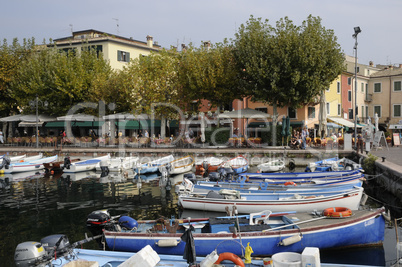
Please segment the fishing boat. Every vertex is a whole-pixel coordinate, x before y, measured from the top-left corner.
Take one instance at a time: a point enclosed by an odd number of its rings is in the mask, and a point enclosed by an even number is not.
[[[270,255],[281,252],[302,252],[306,246],[322,249],[363,246],[381,245],[384,239],[384,208],[373,210],[358,210],[352,211],[342,207],[331,213],[327,208],[325,217],[322,209],[315,212],[279,212],[263,211],[258,213],[231,217],[200,218],[194,219],[164,219],[137,221],[127,216],[120,217],[120,228],[114,227],[111,218],[98,212],[91,213],[88,217],[87,224],[94,236],[103,233],[109,250],[126,251],[136,252],[149,245],[159,254],[183,255],[185,244],[180,238],[184,231],[189,227],[193,227],[195,231],[193,233],[195,249],[198,256],[204,256],[217,249],[218,253],[227,252],[242,256],[242,248],[249,244],[254,252],[253,256]],[[344,218],[334,217],[344,213]]]
[[[316,171],[321,172],[330,171],[328,172],[334,171],[353,170],[357,170],[361,169],[361,165],[349,159],[345,158],[340,159],[337,157],[333,158],[331,158],[319,161],[309,163],[304,171],[309,172],[316,172]]]
[[[4,168],[6,166],[12,164],[10,163],[24,162],[28,162],[33,161],[39,159],[43,157],[42,153],[39,154],[34,156],[26,157],[26,155],[22,155],[18,156],[9,157],[6,155],[2,155],[0,158],[1,161],[0,166],[0,170]]]
[[[71,159],[68,157],[67,157],[62,161],[58,161],[46,163],[43,164],[46,172],[52,172],[50,171],[57,172],[62,171],[65,165],[81,161],[79,158]]]
[[[148,244],[135,253],[129,252],[96,250],[90,249],[83,249],[75,248],[100,237],[87,237],[84,239],[71,244],[66,235],[59,234],[43,237],[41,242],[25,242],[18,244],[15,251],[14,260],[16,266],[111,266],[119,266],[123,267],[134,266],[148,267],[155,266],[187,267],[192,266],[213,266],[213,264],[223,264],[228,267],[240,266],[255,267],[261,267],[274,264],[279,265],[290,261],[294,264],[303,262],[305,265],[309,265],[328,267],[349,266],[344,264],[342,265],[321,263],[319,249],[314,247],[308,247],[304,248],[302,253],[282,252],[272,255],[272,259],[268,258],[263,259],[252,257],[254,253],[253,248],[248,244],[245,248],[245,255],[244,259],[230,252],[223,252],[219,254],[217,250],[214,250],[205,257],[197,256],[197,252],[195,246],[189,245],[187,252],[180,256],[176,255],[159,254]],[[189,243],[194,240],[191,235],[182,242]],[[362,267],[359,264],[352,267]],[[185,232],[182,237],[186,236]]]
[[[324,181],[334,178],[345,177],[362,172],[359,170],[343,170],[345,171],[319,172],[310,172],[274,173],[242,173],[238,175],[238,180],[241,181],[271,181],[275,180],[278,181],[280,180],[285,181],[289,180],[300,181],[307,181],[315,179],[317,183],[320,179]]]
[[[169,173],[172,175],[184,173],[191,171],[194,165],[194,157],[192,156],[187,156],[180,158],[169,163],[170,165],[169,169]]]
[[[360,187],[365,179],[364,178],[363,174],[356,174],[347,179],[319,184],[307,183],[306,184],[300,183],[297,184],[293,182],[279,183],[281,184],[264,182],[254,183],[220,182],[198,181],[194,183],[185,177],[182,183],[176,185],[175,190],[176,194],[182,194],[186,192],[190,192],[198,194],[207,193],[210,191],[219,191],[223,189],[236,190],[242,193],[262,193],[285,192],[315,191],[316,192],[322,190],[339,190],[340,188],[347,189],[353,188],[355,186]]]
[[[69,164],[65,164],[63,171],[65,173],[70,173],[86,171],[95,170],[97,166],[99,166],[101,161],[110,159],[110,154],[103,156],[85,160],[80,161],[71,163]]]
[[[126,170],[132,170],[137,164],[139,160],[139,157],[115,157],[117,158],[112,158],[104,160],[101,161],[99,165],[96,166],[96,171],[117,172],[122,172]]]
[[[236,174],[244,173],[248,168],[248,161],[245,157],[241,156],[237,156],[237,157],[230,159],[220,164],[219,168],[231,168],[234,172]]]
[[[35,171],[40,170],[44,168],[44,163],[47,163],[56,161],[58,157],[56,154],[55,156],[47,157],[34,160],[27,162],[23,162],[11,163],[10,165],[6,165],[4,168],[4,173],[14,173],[18,172]]]
[[[272,172],[276,172],[281,171],[285,168],[285,161],[282,159],[276,159],[257,165],[257,168],[260,173]]]
[[[169,155],[143,164],[139,166],[134,168],[134,172],[142,174],[147,173],[155,173],[159,171],[160,166],[162,166],[172,162],[174,159],[173,155]]]
[[[208,158],[203,158],[195,163],[196,172],[196,175],[202,175],[214,172],[218,172],[217,171],[220,165],[224,162],[223,159],[215,157],[206,157]]]
[[[178,196],[178,205],[185,209],[192,209],[206,211],[226,212],[227,207],[236,205],[238,212],[243,214],[251,212],[256,212],[267,209],[274,212],[281,211],[288,211],[292,210],[300,212],[306,212],[314,210],[322,210],[328,207],[342,206],[354,210],[358,210],[363,193],[363,187],[356,187],[356,188],[335,192],[327,192],[305,193],[301,192],[295,193],[278,192],[274,193],[241,193],[235,190],[220,190],[219,192],[211,191],[206,194],[196,194],[194,193],[182,194]]]

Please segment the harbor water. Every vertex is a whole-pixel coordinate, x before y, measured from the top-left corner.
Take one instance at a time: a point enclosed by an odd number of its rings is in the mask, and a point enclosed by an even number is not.
[[[95,210],[108,209],[111,215],[128,214],[136,219],[156,219],[162,216],[169,218],[202,217],[208,217],[212,215],[223,215],[197,211],[180,211],[177,207],[177,197],[174,191],[174,185],[183,179],[183,175],[162,179],[154,174],[147,176],[143,176],[139,179],[132,172],[104,175],[94,172],[49,174],[31,172],[14,175],[4,174],[0,177],[0,218],[1,222],[0,241],[0,266],[14,266],[14,250],[19,243],[27,241],[40,241],[43,237],[54,234],[66,234],[71,243],[85,238],[84,234],[89,232],[86,228],[86,219],[88,214]],[[386,227],[384,246],[377,247],[337,250],[321,251],[321,261],[326,262],[350,264],[361,264],[379,266],[390,266],[396,262],[396,232],[394,226]],[[401,200],[396,200],[377,187],[373,179],[364,185],[369,197],[367,204],[375,206],[381,206],[385,203],[391,208],[396,218],[402,217],[399,209]],[[85,244],[84,248],[98,249],[97,244],[94,242]]]

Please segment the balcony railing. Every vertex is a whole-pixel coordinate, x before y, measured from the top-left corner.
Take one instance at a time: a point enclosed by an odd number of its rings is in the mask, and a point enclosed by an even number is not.
[[[365,101],[367,102],[371,102],[372,100],[372,94],[366,94],[365,97]]]

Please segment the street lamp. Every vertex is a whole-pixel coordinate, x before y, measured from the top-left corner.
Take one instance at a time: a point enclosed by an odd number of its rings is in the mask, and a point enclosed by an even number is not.
[[[39,135],[38,124],[39,120],[38,116],[38,107],[39,103],[46,107],[48,106],[48,102],[46,101],[41,101],[38,99],[38,95],[37,94],[35,100],[30,101],[29,103],[31,107],[34,107],[35,105],[36,111],[36,135],[35,133],[36,139],[36,148],[40,147],[39,146]]]
[[[357,40],[357,36],[361,31],[360,27],[358,26],[353,28],[355,33],[351,36],[354,38],[355,38],[355,44],[354,48],[355,52],[355,90],[355,99],[354,112],[354,116],[355,138],[355,148],[357,152],[357,149],[357,108],[357,47],[358,43]]]

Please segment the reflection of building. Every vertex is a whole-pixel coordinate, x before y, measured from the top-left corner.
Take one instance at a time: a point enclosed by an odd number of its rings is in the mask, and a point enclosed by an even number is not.
[[[104,59],[108,60],[112,68],[117,69],[121,69],[132,59],[137,58],[140,56],[151,54],[151,51],[158,51],[162,48],[158,44],[153,42],[153,37],[148,35],[146,42],[135,40],[132,37],[128,38],[91,29],[88,30],[78,31],[72,33],[72,36],[55,39],[53,40],[59,49],[66,51],[76,49],[80,52],[80,48],[87,46],[94,48],[97,52],[103,54]]]

